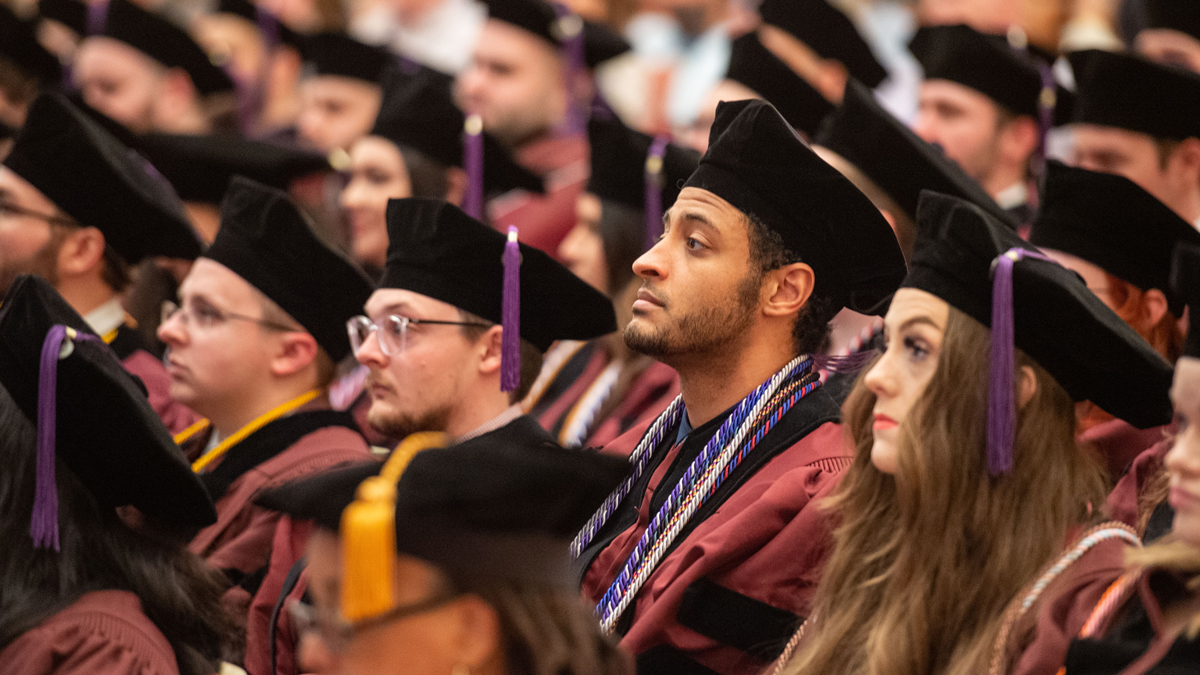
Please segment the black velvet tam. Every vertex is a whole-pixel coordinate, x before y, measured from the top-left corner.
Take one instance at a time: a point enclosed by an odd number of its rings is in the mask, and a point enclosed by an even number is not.
[[[401,147],[414,150],[447,167],[464,167],[464,147],[463,140],[465,116],[453,101],[453,77],[416,64],[405,64],[389,70],[383,80],[383,99],[371,135],[382,137]],[[509,151],[489,134],[483,131],[484,185],[485,195],[517,189],[540,193],[545,192],[542,179],[518,164]]]
[[[628,128],[618,119],[593,116],[588,125],[589,143],[593,150],[591,154],[591,172],[586,191],[604,200],[615,202],[638,211],[645,211],[647,160],[654,138]],[[668,142],[662,159],[661,178],[662,209],[669,209],[679,194],[680,186],[698,166],[700,153]]]
[[[300,50],[304,62],[312,70],[313,74],[325,76],[340,76],[363,81],[373,84],[379,84],[385,72],[394,63],[395,58],[389,53],[385,49],[360,42],[342,33],[326,32],[312,35],[303,39]]]
[[[905,274],[905,262],[894,233],[877,208],[844,176],[817,156],[768,102],[755,100],[719,103],[708,150],[685,186],[704,189],[720,197],[744,213],[755,216],[781,236],[785,246],[815,270],[815,293],[829,295],[838,305],[863,313],[881,313]]]
[[[825,0],[765,0],[760,9],[763,20],[790,33],[815,51],[823,58],[839,61],[845,66],[851,76],[873,88],[878,86],[887,76],[887,71],[875,57],[868,44],[858,31],[849,17]]]
[[[1180,243],[1175,250],[1172,267],[1171,287],[1177,296],[1181,297],[1188,307],[1188,332],[1184,355],[1195,358],[1200,358],[1200,246]]]
[[[389,242],[387,263],[380,287],[405,289],[442,301],[497,324],[502,324],[503,254],[508,237],[469,216],[453,205],[435,199],[410,198],[389,200],[387,211]],[[544,352],[554,341],[566,339],[586,340],[615,332],[616,322],[611,301],[540,250],[520,243],[520,337]]]
[[[1200,9],[1193,0],[1144,0],[1146,24],[1146,28],[1155,29],[1168,29],[1181,32],[1200,40]]]
[[[41,87],[54,87],[60,82],[62,74],[60,62],[38,42],[33,26],[17,17],[7,6],[0,5],[0,58],[6,58],[13,63],[28,76],[36,79]]]
[[[227,73],[212,62],[204,51],[186,32],[163,17],[142,8],[127,0],[109,0],[103,27],[99,34],[125,43],[144,53],[167,67],[180,68],[187,72],[200,95],[234,91],[234,83]]]
[[[359,314],[373,290],[372,283],[356,264],[321,241],[312,230],[307,220],[283,192],[241,177],[235,177],[222,205],[221,226],[216,240],[204,255],[236,273],[277,304],[307,330],[336,362],[346,357],[351,349],[345,326],[347,320]]]
[[[142,381],[125,371],[110,347],[97,341],[73,340],[70,354],[59,360],[56,384],[56,454],[96,497],[99,503],[114,507],[132,505],[148,517],[161,522],[190,526],[204,526],[216,521],[215,509],[206,491],[150,405]],[[32,424],[38,421],[39,361],[46,334],[57,323],[94,337],[86,323],[43,278],[21,275],[11,287],[0,308],[0,383]]]
[[[607,26],[584,20],[572,27],[572,19],[560,20],[552,5],[542,0],[485,0],[491,18],[511,24],[530,32],[550,42],[556,47],[561,46],[567,30],[582,28],[584,41],[584,62],[587,67],[594,68],[605,61],[630,51],[631,47],[625,39]]]
[[[1013,113],[1037,117],[1042,86],[1041,76],[1032,58],[1026,51],[1012,48],[1005,37],[981,33],[965,25],[925,27],[919,29],[908,47],[923,67],[925,79],[939,79],[952,81],[982,93]]]
[[[816,134],[822,122],[835,107],[806,81],[762,45],[756,33],[752,32],[735,39],[732,44],[730,61],[726,78],[740,83],[751,89],[773,105],[790,125],[810,138]]]
[[[1159,139],[1180,140],[1191,137],[1200,137],[1200,75],[1180,68],[1152,62],[1137,56],[1096,50],[1073,52],[1068,56],[1075,74],[1077,89],[1070,122],[1119,128],[1146,134]]]
[[[80,225],[97,227],[104,235],[107,243],[129,263],[136,263],[151,255],[193,260],[201,253],[201,243],[186,217],[182,205],[169,184],[145,159],[123,144],[59,94],[43,94],[32,104],[25,124],[4,164],[35,187]]]
[[[451,447],[427,450],[417,454],[402,474],[396,492],[396,544],[398,552],[421,558],[450,573],[527,581],[541,585],[560,585],[570,566],[569,542],[629,470],[627,461],[596,453],[498,440],[485,435]],[[359,483],[379,472],[379,463],[364,463],[291,483],[265,493],[257,503],[300,520],[312,520],[325,529],[338,531],[343,510],[353,501]]]
[[[878,104],[870,90],[853,80],[848,83],[842,105],[826,121],[815,142],[841,156],[860,170],[894,200],[915,221],[921,190],[929,190],[958,197],[974,203],[992,215],[1016,228],[1010,217],[986,192],[982,187],[936,147],[924,141]]]
[[[1040,364],[1077,401],[1089,400],[1107,412],[1141,429],[1169,423],[1173,410],[1168,394],[1172,379],[1172,367],[1124,321],[1091,292],[1077,274],[1053,263],[1026,257],[1016,262],[1013,270],[1012,303],[1014,314],[1015,345]],[[920,202],[911,271],[901,286],[929,292],[991,328],[994,259],[1013,248],[1037,251],[1008,227],[966,201],[926,191]]]
[[[1169,286],[1172,255],[1177,242],[1200,245],[1200,233],[1168,207],[1136,184],[1121,176],[1070,167],[1054,161],[1048,163],[1046,182],[1038,213],[1029,236],[1030,242],[1042,248],[1058,250],[1083,259],[1143,290],[1158,289],[1166,294],[1171,312],[1177,317],[1182,315],[1184,298],[1175,294]]]
[[[240,175],[275,188],[286,190],[294,180],[317,173],[332,172],[332,168],[325,155],[298,148],[228,136],[207,135],[146,134],[136,138],[135,145],[173,186],[181,200],[219,205],[234,176]]]

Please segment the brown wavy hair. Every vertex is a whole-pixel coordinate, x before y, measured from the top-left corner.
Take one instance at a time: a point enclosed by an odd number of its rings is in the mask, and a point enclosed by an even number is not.
[[[1060,554],[1072,528],[1088,520],[1091,507],[1103,501],[1107,489],[1098,460],[1076,445],[1074,403],[1062,387],[1030,358],[1018,350],[1016,368],[1028,366],[1035,372],[1037,392],[1018,412],[1013,473],[994,478],[988,474],[985,446],[990,330],[951,307],[936,373],[900,428],[897,473],[883,474],[871,462],[874,397],[860,379],[844,406],[844,420],[857,453],[828,507],[838,521],[834,549],[814,599],[814,624],[785,673],[880,675],[963,674],[984,672],[1007,604],[1048,562]]]

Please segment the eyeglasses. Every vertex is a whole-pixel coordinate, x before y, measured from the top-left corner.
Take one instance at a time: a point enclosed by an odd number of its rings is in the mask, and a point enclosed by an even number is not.
[[[356,316],[347,321],[347,329],[353,352],[356,357],[372,334],[377,334],[377,340],[381,350],[387,357],[401,354],[407,347],[408,332],[410,328],[425,325],[468,326],[490,329],[490,325],[478,322],[460,322],[419,319],[395,315],[389,315],[375,322],[365,316]]]
[[[62,225],[73,226],[77,225],[72,219],[65,217],[46,214],[22,207],[8,201],[0,201],[0,218],[7,218],[28,217],[42,220],[49,223]]]
[[[194,325],[201,328],[209,328],[229,320],[240,320],[255,323],[270,329],[285,332],[292,332],[303,331],[303,328],[283,324],[255,317],[224,311],[204,302],[192,302],[183,307],[170,300],[166,300],[162,303],[160,316],[161,324],[165,324],[178,314],[184,325]]]
[[[462,595],[459,591],[446,591],[426,600],[398,607],[376,617],[353,623],[340,617],[331,609],[318,608],[298,600],[292,601],[287,608],[297,635],[302,635],[309,632],[318,632],[321,638],[329,649],[336,653],[343,653],[357,634],[365,630],[403,619],[429,612],[444,606]]]

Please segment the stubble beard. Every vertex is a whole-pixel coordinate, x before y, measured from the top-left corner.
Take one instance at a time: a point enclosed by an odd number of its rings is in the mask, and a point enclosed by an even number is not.
[[[367,420],[371,427],[388,438],[401,439],[413,433],[425,431],[444,431],[448,424],[451,410],[451,406],[442,406],[418,412],[392,411],[382,410],[373,404],[367,415]]]
[[[665,302],[662,311],[669,321],[665,325],[641,327],[636,317],[624,329],[623,338],[630,349],[670,365],[674,361],[690,355],[721,352],[738,340],[752,324],[761,285],[761,275],[750,274],[739,284],[731,302],[711,302],[696,310],[676,317],[671,322],[669,311],[670,303]]]
[[[57,270],[57,258],[62,242],[56,238],[52,238],[49,242],[28,259],[23,261],[0,261],[0,300],[7,294],[18,277],[24,274],[39,276],[56,288],[59,281]]]

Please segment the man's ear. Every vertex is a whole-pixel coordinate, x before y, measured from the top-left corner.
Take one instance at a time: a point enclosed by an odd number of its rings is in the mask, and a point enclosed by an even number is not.
[[[1010,161],[1015,162],[1025,161],[1037,148],[1039,141],[1039,131],[1036,121],[1030,116],[1020,116],[1006,123],[1000,131],[1000,149]]]
[[[314,362],[319,351],[319,347],[314,337],[310,333],[299,331],[281,333],[278,348],[272,360],[271,367],[271,373],[282,378],[299,372]]]
[[[99,229],[92,227],[77,228],[68,234],[58,252],[57,270],[60,275],[71,277],[89,272],[102,263],[106,244],[105,238]]]
[[[1031,366],[1020,366],[1020,378],[1017,403],[1018,408],[1022,408],[1029,403],[1036,394],[1038,389],[1038,384],[1035,372]]]
[[[815,275],[811,267],[804,263],[792,263],[769,273],[764,281],[765,304],[763,310],[768,316],[785,316],[797,314],[810,298],[815,284]]]
[[[1158,324],[1167,313],[1169,311],[1167,299],[1162,291],[1158,289],[1149,289],[1143,293],[1143,302],[1142,315],[1139,319],[1145,321],[1145,330],[1149,330]]]
[[[494,607],[478,596],[469,593],[457,601],[458,629],[455,639],[458,665],[466,668],[469,673],[477,673],[484,672],[497,665],[496,661],[504,657],[502,646],[502,630],[499,617]]]
[[[503,328],[499,325],[494,325],[486,331],[476,342],[476,347],[480,360],[479,366],[481,374],[488,375],[499,372],[501,361]]]

